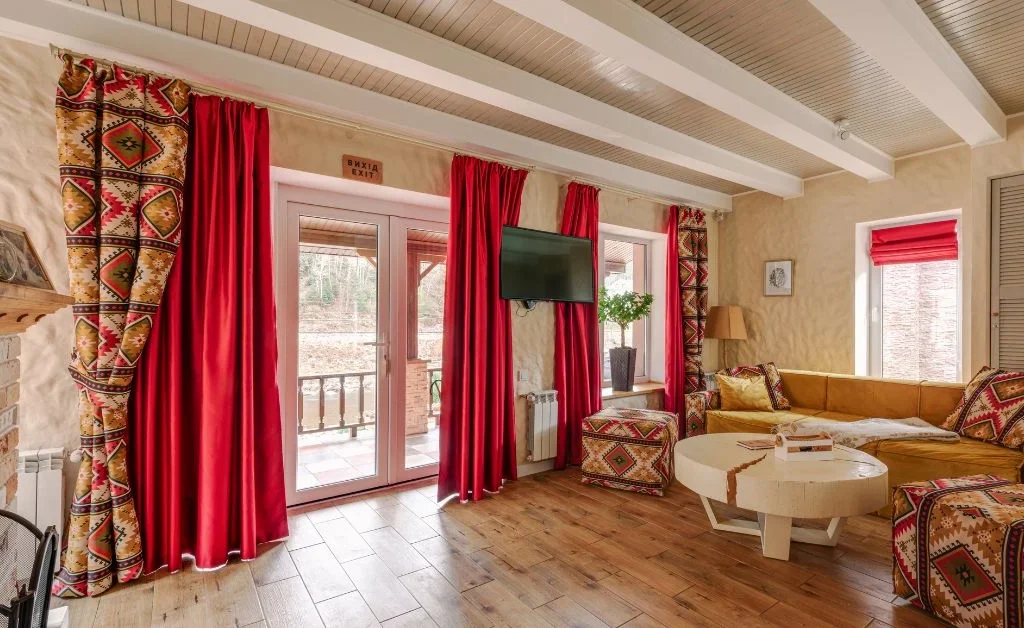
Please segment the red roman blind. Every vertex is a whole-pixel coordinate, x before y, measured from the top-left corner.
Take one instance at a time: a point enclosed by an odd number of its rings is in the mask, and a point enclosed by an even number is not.
[[[957,219],[877,229],[872,230],[870,255],[874,266],[918,263],[922,262],[954,260],[958,259]]]

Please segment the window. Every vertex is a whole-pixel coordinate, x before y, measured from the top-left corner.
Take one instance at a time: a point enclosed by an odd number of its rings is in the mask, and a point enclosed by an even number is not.
[[[633,291],[641,293],[650,292],[650,276],[651,240],[608,234],[601,234],[599,255],[601,285],[612,295]],[[631,323],[625,331],[626,346],[637,348],[636,381],[649,381],[650,375],[649,352],[649,318]],[[603,362],[603,380],[609,386],[611,377],[608,349],[621,346],[623,334],[616,323],[603,323],[600,333]]]
[[[959,221],[946,218],[876,226],[870,230],[871,246],[869,264],[870,375],[886,378],[958,382],[961,374],[961,267],[956,231]]]

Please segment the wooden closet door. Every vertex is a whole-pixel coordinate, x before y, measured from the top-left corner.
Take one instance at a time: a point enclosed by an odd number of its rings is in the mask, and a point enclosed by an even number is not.
[[[992,274],[991,299],[992,313],[991,336],[991,365],[1007,369],[1024,370],[1024,174],[992,180]]]

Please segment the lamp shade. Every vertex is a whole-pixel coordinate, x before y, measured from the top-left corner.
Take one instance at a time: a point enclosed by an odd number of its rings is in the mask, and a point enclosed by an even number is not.
[[[739,306],[727,305],[729,306],[711,306],[706,320],[705,331],[705,337],[711,339],[734,340],[746,340],[747,336],[742,310]]]

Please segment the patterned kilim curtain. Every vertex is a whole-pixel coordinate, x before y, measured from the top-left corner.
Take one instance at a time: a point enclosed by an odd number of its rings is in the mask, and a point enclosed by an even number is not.
[[[705,324],[708,307],[707,293],[708,265],[707,231],[704,212],[695,208],[681,207],[678,226],[678,253],[680,292],[682,314],[685,363],[685,394],[705,389],[702,362],[702,352]]]
[[[75,345],[69,369],[79,391],[82,460],[75,488],[61,568],[52,592],[65,598],[100,594],[112,585],[114,574],[121,583],[137,578],[142,570],[140,532],[126,472],[126,408],[135,367],[148,337],[179,242],[188,131],[189,86],[181,81],[130,73],[121,68],[100,69],[92,58],[76,61],[66,54],[57,92],[56,111],[61,190],[74,309]]]

